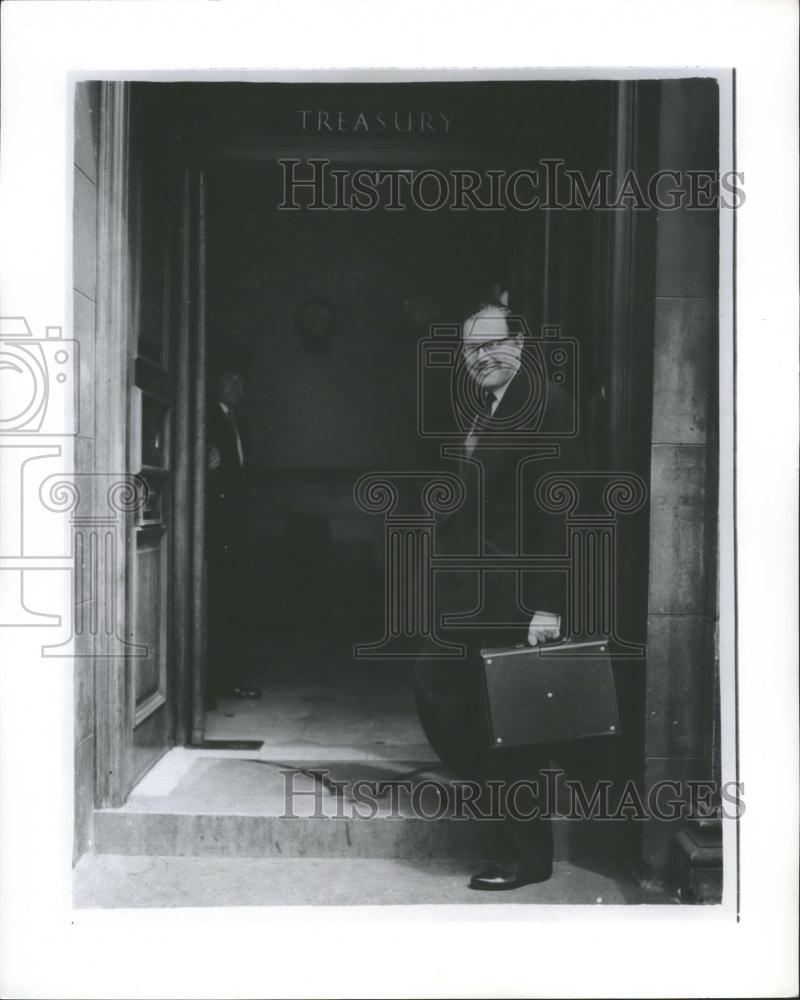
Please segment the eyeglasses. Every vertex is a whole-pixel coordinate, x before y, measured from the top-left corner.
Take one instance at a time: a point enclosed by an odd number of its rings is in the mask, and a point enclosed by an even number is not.
[[[463,349],[465,357],[469,359],[476,358],[481,350],[489,353],[493,353],[502,350],[503,346],[511,342],[516,342],[517,338],[511,336],[494,340],[486,341],[472,345],[464,345]]]

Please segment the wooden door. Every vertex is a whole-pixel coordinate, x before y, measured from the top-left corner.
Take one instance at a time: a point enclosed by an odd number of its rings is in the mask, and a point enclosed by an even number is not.
[[[129,687],[133,781],[145,771],[173,744],[176,690],[174,664],[174,581],[175,471],[176,335],[174,230],[176,221],[169,200],[163,164],[138,137],[145,131],[135,103],[132,108],[132,133],[130,187],[130,230],[132,293],[130,388],[128,399],[128,469],[147,484],[147,501],[136,513],[128,544],[128,596],[131,632],[142,653],[131,660]]]
[[[134,772],[141,774],[171,745],[203,742],[204,729],[204,687],[206,642],[204,537],[206,452],[205,443],[205,307],[204,164],[177,149],[167,130],[151,128],[152,104],[137,100],[134,91],[133,116],[132,244],[135,260],[133,384],[130,400],[130,469],[147,483],[149,500],[137,519],[129,552],[131,572],[130,598],[137,641],[147,645],[147,655],[137,661],[131,677]]]
[[[99,808],[122,805],[138,779],[174,744],[189,742],[192,734],[193,673],[202,667],[204,640],[202,625],[203,453],[203,312],[199,265],[202,255],[198,217],[198,172],[153,134],[151,112],[130,83],[103,82],[99,128],[98,241],[98,294],[95,389],[97,471],[138,477],[147,486],[147,501],[126,515],[115,576],[118,616],[128,653],[100,659],[95,674],[96,733],[95,802]]]

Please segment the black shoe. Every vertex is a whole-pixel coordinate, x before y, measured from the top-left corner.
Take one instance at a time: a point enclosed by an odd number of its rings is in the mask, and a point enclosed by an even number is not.
[[[218,688],[206,695],[205,704],[206,711],[212,711],[218,709],[220,701],[232,699],[237,700],[253,700],[262,698],[262,693],[261,689],[242,686],[237,686]]]
[[[530,884],[547,881],[552,876],[552,866],[535,867],[512,861],[504,864],[497,863],[487,870],[474,875],[469,882],[469,888],[478,890],[493,891],[512,890]]]
[[[262,693],[261,689],[242,686],[233,686],[227,694],[229,696],[239,700],[258,699],[262,698]]]

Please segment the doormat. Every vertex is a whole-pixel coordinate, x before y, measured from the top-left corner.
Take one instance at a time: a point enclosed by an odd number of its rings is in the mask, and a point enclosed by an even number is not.
[[[237,750],[256,751],[261,749],[263,745],[263,741],[255,740],[238,739],[226,740],[203,740],[192,744],[192,748],[220,750]]]

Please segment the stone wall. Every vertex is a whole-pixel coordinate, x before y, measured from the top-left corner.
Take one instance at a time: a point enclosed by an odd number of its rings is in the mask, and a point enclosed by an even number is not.
[[[650,566],[648,612],[645,753],[645,785],[648,790],[659,780],[711,779],[715,765],[713,744],[716,627],[718,618],[717,585],[717,535],[718,213],[683,209],[658,214],[654,314],[653,412],[651,442]],[[718,169],[717,84],[707,80],[662,81],[660,101],[659,168],[673,170]],[[648,822],[644,831],[643,860],[663,872],[676,824]]]
[[[96,296],[97,229],[97,136],[99,113],[99,85],[95,83],[77,83],[76,88],[75,115],[73,235],[73,337],[79,341],[80,377],[78,435],[75,441],[75,464],[77,473],[93,471],[95,436],[94,403],[94,363]],[[94,659],[76,659],[74,669],[75,826],[74,831],[73,861],[90,849],[92,842],[92,819],[94,791],[95,742]]]

